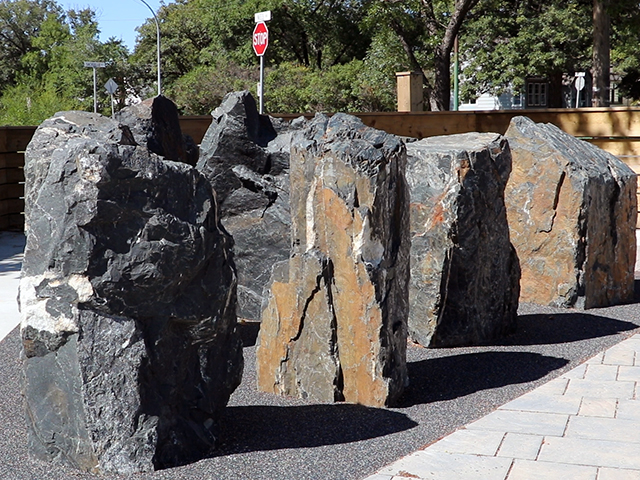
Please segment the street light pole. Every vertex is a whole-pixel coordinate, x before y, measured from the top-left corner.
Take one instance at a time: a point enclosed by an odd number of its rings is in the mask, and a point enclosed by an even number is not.
[[[140,0],[144,5],[148,7],[152,14],[156,24],[157,36],[157,86],[158,96],[162,95],[161,94],[161,55],[160,51],[161,46],[160,41],[160,31],[159,22],[155,13],[153,10],[145,0]]]

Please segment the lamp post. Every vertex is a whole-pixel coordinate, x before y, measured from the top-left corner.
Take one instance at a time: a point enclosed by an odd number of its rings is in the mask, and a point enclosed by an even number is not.
[[[154,11],[145,0],[140,0],[144,5],[148,7],[152,14],[156,24],[157,36],[157,86],[158,96],[162,95],[161,94],[161,58],[160,47],[161,49],[160,40],[160,29],[158,19]]]

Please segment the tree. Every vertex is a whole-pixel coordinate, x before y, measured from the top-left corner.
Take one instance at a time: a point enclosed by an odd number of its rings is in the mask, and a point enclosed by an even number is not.
[[[0,92],[9,86],[14,85],[17,77],[26,70],[22,62],[23,56],[36,49],[33,42],[43,28],[48,29],[53,23],[63,23],[63,11],[53,0],[0,0]]]
[[[372,2],[369,12],[369,25],[376,26],[385,25],[395,33],[405,54],[410,68],[423,73],[423,80],[431,110],[449,110],[450,90],[451,77],[450,73],[451,55],[455,39],[470,12],[479,4],[480,0],[457,0],[453,2],[440,0],[388,0],[383,2]]]
[[[111,76],[126,90],[129,77],[127,60],[128,52],[122,42],[111,39],[103,43],[98,40],[99,32],[93,11],[86,9],[80,11],[70,10],[64,15],[48,15],[24,43],[29,46],[18,59],[19,66],[12,83],[2,89],[0,100],[0,123],[13,125],[38,124],[57,111],[76,109],[93,110],[93,87],[91,70],[83,67],[84,60],[103,61],[107,63],[107,68],[99,70],[99,79],[102,84]],[[19,13],[29,8],[29,1],[19,0],[16,3]],[[110,102],[104,101],[99,104],[102,113],[110,113]],[[39,4],[39,0],[30,3],[34,10]],[[8,10],[9,18],[15,16]]]
[[[610,90],[610,63],[611,65],[610,52],[611,20],[608,9],[609,0],[593,0],[593,48],[592,61],[593,93],[592,102],[593,106],[609,106],[610,102],[609,94]]]
[[[469,98],[485,92],[497,94],[509,89],[517,91],[523,88],[525,79],[529,76],[547,77],[551,83],[549,106],[558,107],[563,105],[562,92],[563,76],[578,71],[585,71],[591,67],[592,20],[591,16],[592,0],[569,0],[565,2],[551,2],[547,0],[493,0],[485,4],[483,9],[470,15],[461,35],[461,46],[463,70],[462,96]]]

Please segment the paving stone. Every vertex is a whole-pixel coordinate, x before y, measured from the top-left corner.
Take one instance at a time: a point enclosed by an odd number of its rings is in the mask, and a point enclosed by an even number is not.
[[[527,460],[515,460],[510,472],[508,476],[508,480],[568,480],[596,480],[597,471],[597,467],[582,466],[559,463],[536,462]]]
[[[640,470],[633,470],[614,468],[610,468],[602,467],[599,468],[597,480],[640,480]]]
[[[629,420],[633,420],[640,421],[640,400],[619,400],[617,407],[616,418]]]
[[[589,380],[617,381],[617,379],[619,365],[600,365],[596,364],[594,365],[588,365],[588,367],[585,374],[584,379]]]
[[[591,364],[602,364],[604,357],[604,352],[602,352],[598,354],[587,360],[585,363],[590,365]]]
[[[618,366],[619,370],[617,380],[620,381],[632,381],[636,382],[640,381],[640,366]]]
[[[540,393],[547,393],[553,395],[562,395],[565,393],[569,380],[570,379],[564,378],[557,378],[537,388],[536,391]]]
[[[617,404],[617,399],[605,399],[583,398],[578,415],[581,416],[606,417],[612,418],[615,417]]]
[[[585,363],[569,371],[564,373],[560,378],[566,379],[577,378],[579,379],[583,379],[586,372],[587,364]]]
[[[615,418],[585,417],[571,417],[569,421],[565,435],[567,438],[572,437],[576,437],[590,439],[615,441],[622,440],[628,443],[640,443],[640,421]]]
[[[619,347],[624,348],[635,351],[636,352],[640,352],[640,338],[637,334],[625,340],[619,344],[618,345]]]
[[[603,364],[618,365],[627,365],[631,366],[634,365],[635,357],[635,353],[633,350],[629,350],[622,347],[620,348],[616,348],[617,346],[611,348],[605,352]]]
[[[634,398],[634,382],[608,381],[595,381],[589,380],[571,379],[568,386],[565,394],[572,396],[580,396],[593,398],[630,399]]]
[[[568,419],[568,415],[549,413],[528,412],[504,410],[498,410],[475,422],[467,426],[468,429],[476,429],[518,433],[558,436],[563,434]]]
[[[544,436],[513,433],[507,433],[496,456],[520,459],[535,460],[539,452]]]
[[[574,438],[546,437],[537,460],[541,461],[619,468],[640,469],[640,459],[638,444],[617,441],[611,441]]]
[[[494,457],[444,453],[427,449],[410,455],[381,470],[379,474],[386,474],[399,475],[401,471],[407,477],[414,475],[423,480],[458,480],[462,479],[485,480],[505,480],[513,459]]]
[[[581,401],[581,397],[573,397],[567,396],[553,395],[536,390],[524,395],[500,407],[501,410],[514,410],[534,412],[555,413],[577,415]]]
[[[451,434],[439,441],[429,447],[429,450],[451,453],[456,453],[476,455],[483,455],[494,456],[496,453],[504,437],[504,433],[492,431],[461,429]]]

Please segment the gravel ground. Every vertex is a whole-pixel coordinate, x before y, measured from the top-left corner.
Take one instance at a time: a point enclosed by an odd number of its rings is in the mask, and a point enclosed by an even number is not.
[[[426,349],[411,345],[407,352],[411,384],[399,408],[379,409],[346,404],[316,404],[255,392],[255,341],[257,324],[241,325],[245,346],[245,372],[242,384],[233,395],[224,417],[219,450],[216,456],[189,465],[148,474],[99,477],[44,463],[30,458],[25,450],[26,430],[22,416],[20,392],[19,337],[16,329],[0,344],[0,479],[33,480],[93,479],[100,478],[153,480],[206,479],[228,479],[275,480],[279,479],[356,480],[372,474],[385,465],[434,441],[576,366],[591,357],[637,332],[640,326],[640,293],[636,280],[636,299],[632,304],[588,311],[562,310],[528,304],[521,305],[517,333],[501,342],[481,347],[446,349]]]

